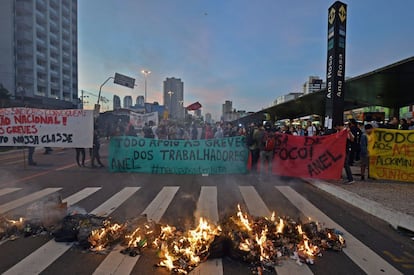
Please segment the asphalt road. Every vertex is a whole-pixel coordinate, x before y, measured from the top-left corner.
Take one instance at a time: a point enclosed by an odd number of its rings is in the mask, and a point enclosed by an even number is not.
[[[280,274],[414,274],[414,241],[408,236],[395,231],[387,224],[333,197],[298,179],[292,179],[269,177],[262,179],[249,175],[222,175],[218,176],[186,175],[157,175],[120,173],[113,174],[104,169],[80,168],[75,164],[75,149],[56,149],[49,155],[43,155],[43,148],[37,148],[35,155],[36,166],[24,166],[23,149],[0,154],[0,215],[4,214],[11,215],[24,212],[26,196],[44,195],[47,190],[60,193],[63,199],[79,193],[85,195],[74,204],[89,212],[97,213],[101,211],[119,221],[124,221],[138,216],[146,211],[160,222],[182,227],[194,225],[196,215],[205,213],[220,220],[234,212],[238,203],[252,214],[274,211],[280,216],[289,216],[296,219],[306,220],[310,217],[316,220],[322,219],[329,226],[333,224],[342,230],[349,246],[342,252],[327,252],[311,266],[304,265],[300,267],[293,262],[276,271]],[[56,244],[50,236],[37,236],[0,243],[0,273],[17,274],[111,274],[118,251],[106,255],[85,252],[66,244]],[[154,251],[147,250],[143,255],[121,264],[117,274],[169,274],[165,269],[153,267],[158,261]],[[191,274],[251,274],[249,265],[227,258],[207,263]],[[106,164],[106,146],[104,144],[101,154]],[[203,202],[209,205],[210,209],[199,209]]]

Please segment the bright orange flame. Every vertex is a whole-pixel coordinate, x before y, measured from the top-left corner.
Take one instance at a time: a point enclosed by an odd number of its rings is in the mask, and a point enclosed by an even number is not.
[[[246,251],[246,252],[251,250],[251,246],[252,244],[250,240],[251,239],[247,239],[243,242],[240,242],[239,247],[240,250],[245,251]]]
[[[301,225],[299,225],[297,226],[298,234],[302,236],[303,234],[302,228]]]
[[[238,216],[240,220],[243,225],[248,231],[252,231],[252,226],[251,228],[250,223],[247,217],[247,215],[242,213],[240,205],[238,204],[237,208],[238,206],[237,218]]]
[[[94,251],[99,251],[103,250],[107,246],[109,242],[110,236],[113,236],[120,231],[123,227],[122,225],[116,223],[112,224],[111,223],[110,221],[104,221],[104,227],[97,229],[93,230],[90,235],[88,239],[88,240],[91,245],[91,249]]]
[[[303,235],[304,238],[302,244],[299,245],[298,250],[300,251],[310,258],[314,257],[318,252],[319,254],[319,248],[316,246],[310,243],[308,237],[305,235]]]
[[[279,223],[277,225],[276,229],[276,233],[280,233],[279,234],[283,233],[283,230],[285,226],[284,221],[282,218],[279,218]]]
[[[168,268],[170,271],[175,268],[174,262],[174,258],[169,254],[168,250],[165,250],[164,259],[165,257],[165,259],[161,261],[159,265]]]
[[[174,265],[174,256],[186,260],[190,266],[197,266],[201,261],[200,255],[205,255],[214,239],[221,233],[221,227],[210,224],[207,220],[200,218],[197,226],[195,229],[187,231],[183,236],[177,238],[177,233],[175,228],[167,225],[162,227],[160,237],[153,242],[158,247],[160,247],[161,253],[163,259],[160,264],[161,266],[165,266],[171,270],[174,269],[178,272],[185,273],[187,272],[180,267]]]
[[[268,231],[267,227],[263,230],[262,230],[260,238],[259,237],[257,234],[255,239],[260,248],[260,260],[262,261],[269,258],[265,250],[266,248],[267,235]]]

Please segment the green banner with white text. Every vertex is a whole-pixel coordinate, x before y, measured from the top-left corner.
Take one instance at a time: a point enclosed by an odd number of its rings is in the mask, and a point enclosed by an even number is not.
[[[247,173],[248,148],[246,146],[244,137],[240,136],[220,139],[196,140],[162,140],[150,139],[128,136],[120,136],[111,138],[109,150],[109,168],[111,172],[128,172],[158,174],[232,174]]]

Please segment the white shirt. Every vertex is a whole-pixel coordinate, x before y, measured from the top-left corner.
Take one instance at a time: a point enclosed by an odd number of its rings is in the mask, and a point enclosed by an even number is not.
[[[312,126],[307,127],[308,136],[314,136],[316,134],[316,130],[315,126],[311,125]]]

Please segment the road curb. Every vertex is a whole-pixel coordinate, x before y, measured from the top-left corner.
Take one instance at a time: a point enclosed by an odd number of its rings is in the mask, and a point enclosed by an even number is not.
[[[414,232],[414,217],[410,215],[388,208],[381,204],[371,200],[365,198],[358,195],[354,193],[332,185],[324,183],[318,180],[311,179],[306,181],[316,187],[366,212],[374,216],[387,222],[395,228],[401,227]]]

